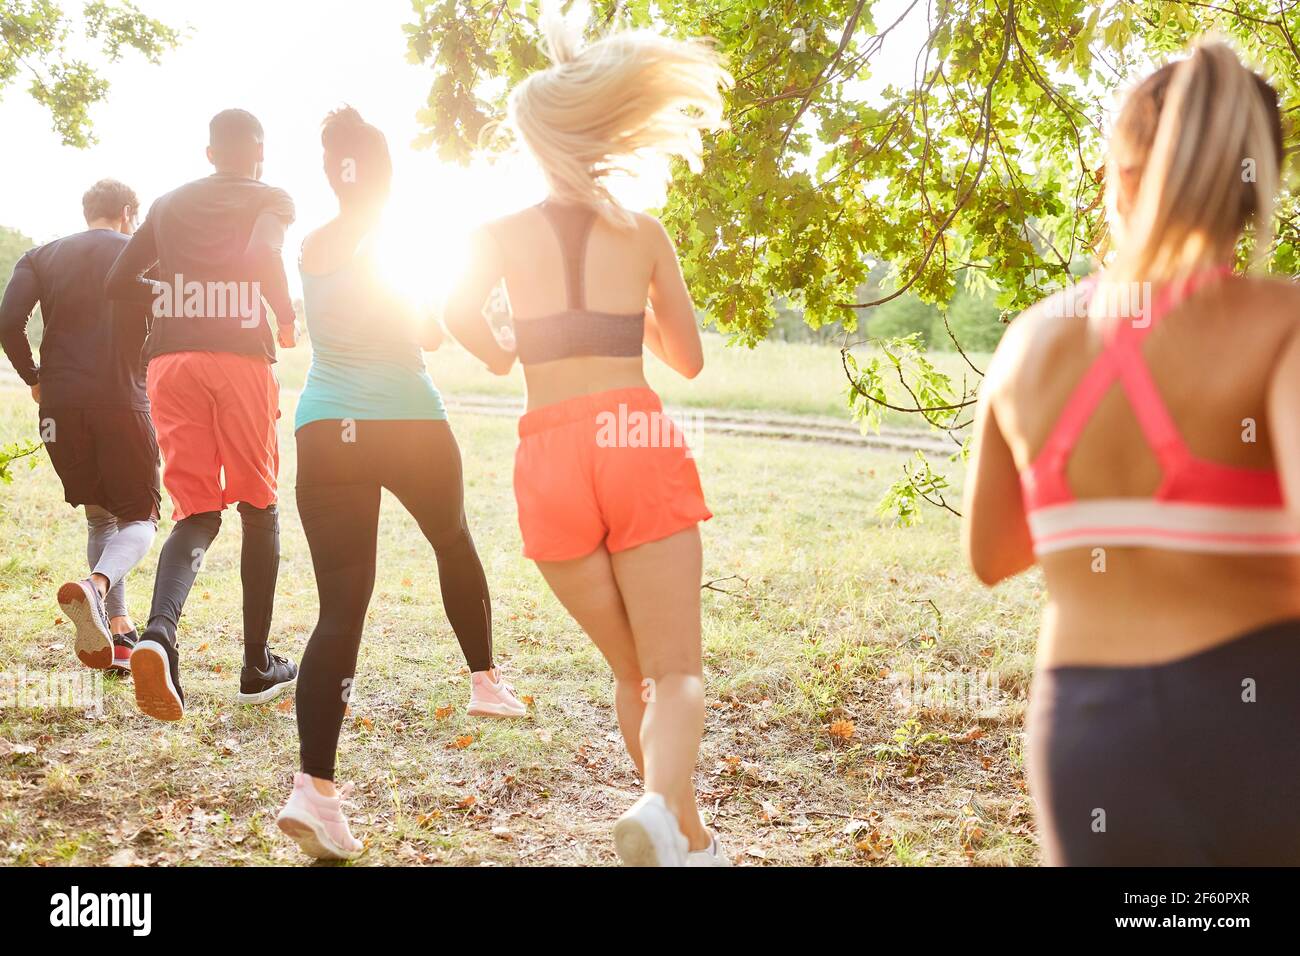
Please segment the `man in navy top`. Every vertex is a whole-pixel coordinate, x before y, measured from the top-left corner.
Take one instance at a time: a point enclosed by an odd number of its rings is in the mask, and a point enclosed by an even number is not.
[[[18,261],[0,304],[0,341],[6,355],[39,404],[40,435],[71,506],[85,506],[90,577],[62,584],[56,597],[64,613],[77,629],[76,654],[87,666],[127,670],[136,635],[127,609],[124,578],[149,550],[156,531],[160,503],[157,444],[146,393],[142,351],[147,331],[147,309],[139,305],[111,304],[104,294],[105,278],[134,231],[139,209],[137,195],[123,183],[105,178],[90,188],[81,200],[88,229],[30,250]],[[39,303],[44,324],[37,364],[25,330]]]

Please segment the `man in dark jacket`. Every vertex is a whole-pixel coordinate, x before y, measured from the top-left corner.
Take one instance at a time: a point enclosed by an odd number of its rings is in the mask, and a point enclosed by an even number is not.
[[[158,448],[150,416],[141,352],[146,330],[146,310],[139,306],[114,307],[104,296],[104,279],[134,230],[140,204],[135,193],[123,183],[105,178],[84,194],[82,204],[88,229],[28,251],[17,263],[0,305],[0,338],[4,351],[39,405],[40,433],[69,504],[86,508],[90,577],[62,584],[56,599],[76,630],[76,654],[87,666],[126,670],[137,638],[127,608],[124,578],[149,550],[155,535],[159,511]],[[39,366],[34,360],[25,329],[38,302],[43,320]]]

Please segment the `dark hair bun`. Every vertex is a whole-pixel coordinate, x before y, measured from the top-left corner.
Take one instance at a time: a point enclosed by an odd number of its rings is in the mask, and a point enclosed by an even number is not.
[[[331,185],[342,202],[366,201],[385,197],[391,181],[392,165],[386,139],[379,129],[364,121],[359,112],[351,106],[345,105],[330,112],[322,123],[321,142],[327,153],[338,164],[327,169]]]

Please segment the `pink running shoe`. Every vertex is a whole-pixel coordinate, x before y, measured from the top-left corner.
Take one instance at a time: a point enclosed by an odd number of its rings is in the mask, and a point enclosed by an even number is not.
[[[513,687],[502,680],[497,667],[487,671],[474,672],[471,676],[471,696],[467,711],[468,715],[511,718],[524,717],[528,711],[526,705],[517,698]]]
[[[364,848],[352,835],[341,807],[342,802],[351,792],[351,784],[345,785],[336,797],[326,797],[318,792],[308,775],[296,772],[292,794],[275,821],[279,829],[297,842],[304,852],[317,859],[351,860],[360,855]]]

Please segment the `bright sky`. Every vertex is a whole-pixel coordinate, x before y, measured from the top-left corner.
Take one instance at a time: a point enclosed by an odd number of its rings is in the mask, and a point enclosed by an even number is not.
[[[79,198],[97,178],[114,177],[134,187],[145,208],[160,194],[212,171],[205,157],[208,119],[222,108],[241,107],[259,116],[266,133],[264,181],[287,189],[297,203],[298,219],[289,235],[286,260],[291,266],[303,234],[333,217],[337,207],[321,170],[319,123],[329,110],[346,102],[386,133],[394,156],[395,180],[387,230],[391,272],[407,293],[422,300],[444,291],[455,274],[469,228],[543,198],[545,189],[540,173],[524,158],[466,169],[440,162],[434,150],[416,150],[409,146],[419,131],[415,115],[427,100],[432,75],[427,66],[407,63],[403,24],[411,19],[409,0],[135,0],[142,10],[188,32],[182,44],[155,67],[134,54],[103,71],[111,85],[108,99],[91,112],[98,143],[85,151],[62,145],[45,111],[25,94],[26,78],[5,90],[0,109],[5,148],[0,153],[0,224],[17,228],[39,242],[84,229]],[[925,28],[922,3],[888,41],[864,93],[886,80],[905,83]],[[881,0],[874,11],[878,28],[884,28],[907,6],[907,0]],[[291,285],[300,288],[296,269],[289,268]]]
[[[133,55],[103,71],[111,84],[108,101],[92,110],[97,144],[85,151],[62,145],[45,111],[17,85],[6,90],[0,108],[5,147],[0,154],[0,221],[41,241],[84,229],[79,196],[96,179],[113,176],[133,186],[146,209],[157,195],[212,171],[205,157],[208,119],[221,109],[240,106],[259,116],[266,133],[264,181],[290,191],[299,214],[288,240],[286,262],[291,266],[303,234],[331,218],[338,208],[321,169],[320,122],[329,110],[346,102],[386,133],[395,160],[394,196],[389,209],[389,234],[403,239],[393,251],[400,272],[413,294],[439,292],[448,284],[468,230],[477,223],[541,199],[545,190],[539,173],[522,159],[502,167],[467,170],[440,162],[434,150],[415,150],[409,145],[418,133],[416,113],[426,102],[432,74],[427,66],[408,64],[402,24],[410,20],[410,0],[137,0],[138,7],[172,25],[191,28],[183,43],[156,67]],[[298,289],[297,269],[289,268],[291,284]]]

